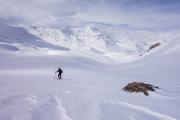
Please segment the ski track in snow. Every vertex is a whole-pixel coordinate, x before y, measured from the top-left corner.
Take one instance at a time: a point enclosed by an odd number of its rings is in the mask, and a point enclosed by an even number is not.
[[[145,113],[147,115],[152,116],[152,118],[154,118],[156,120],[178,120],[170,116],[154,111],[151,110],[145,107],[133,104],[127,102],[123,102],[118,100],[113,100],[112,98],[108,100],[105,100],[106,103],[114,104],[122,106],[120,105],[122,105],[130,109],[136,110],[136,112],[138,111],[142,113]],[[130,116],[130,119],[133,120],[140,120],[139,118],[142,118],[140,117],[138,118],[136,119],[137,116],[141,116],[141,114],[138,115],[138,113],[136,114],[134,114]]]
[[[153,97],[157,97],[163,99],[173,100],[176,101],[180,101],[180,98],[173,98],[168,96],[162,95],[155,93],[151,92],[151,94]]]

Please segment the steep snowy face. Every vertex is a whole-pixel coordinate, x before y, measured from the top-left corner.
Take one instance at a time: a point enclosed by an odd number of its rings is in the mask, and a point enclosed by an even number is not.
[[[71,53],[82,56],[91,58],[97,60],[97,57],[100,58],[112,61],[120,62],[125,61],[130,61],[134,59],[147,52],[150,47],[154,44],[159,43],[163,44],[169,40],[169,36],[165,33],[158,33],[147,31],[140,31],[136,30],[122,29],[123,28],[113,26],[100,24],[86,24],[86,25],[75,27],[67,28],[67,30],[65,31],[60,29],[54,28],[49,28],[33,27],[29,29],[28,30],[34,35],[39,37],[49,43],[56,45],[60,45],[69,48],[71,51]]]
[[[43,40],[39,37],[30,33],[23,27],[7,26],[9,25],[0,24],[0,53],[9,53],[13,52],[20,53],[27,53],[36,54],[40,52],[43,53],[47,52],[52,49],[57,50],[68,50],[68,49],[59,45],[53,45]]]
[[[103,36],[100,32],[95,29],[93,29],[87,26],[88,27],[76,28],[72,28],[71,31],[72,29],[72,33],[71,37],[77,39],[75,40],[81,42],[81,44],[85,47],[83,48],[90,49],[94,49],[100,52],[104,52],[106,49],[106,44],[105,40],[109,39],[105,37],[107,36]]]
[[[139,49],[134,41],[129,41],[127,40],[125,41],[121,39],[115,39],[110,35],[106,33],[105,33],[98,28],[93,26],[88,25],[83,27],[73,28],[71,29],[72,33],[72,35],[71,35],[74,39],[75,40],[79,42],[79,45],[81,45],[84,50],[98,54],[107,58],[113,61],[120,61],[129,60],[133,58],[134,56],[138,55],[136,51],[138,51],[135,49]],[[79,46],[77,46],[75,47],[79,48]]]
[[[67,37],[63,34],[61,30],[57,29],[46,28],[36,27],[32,27],[29,29],[30,33],[32,33],[37,36],[41,38],[47,42],[52,43],[50,44],[61,45],[65,45],[67,41]]]

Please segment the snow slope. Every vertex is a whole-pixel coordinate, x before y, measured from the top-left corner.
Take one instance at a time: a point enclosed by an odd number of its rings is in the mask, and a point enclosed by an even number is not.
[[[48,43],[43,40],[42,40],[38,37],[31,34],[24,28],[22,27],[10,26],[2,24],[0,24],[0,50],[4,52],[0,52],[3,53],[6,51],[11,52],[21,52],[25,53],[29,52],[31,53],[41,51],[46,52],[50,49],[61,50],[70,50],[67,48],[65,48],[61,46],[53,45]]]
[[[150,52],[135,61],[129,63],[113,64],[115,65],[97,62],[87,58],[76,56],[53,56],[47,55],[35,56],[18,54],[16,55],[1,55],[0,70],[0,119],[3,120],[121,120],[179,120],[180,118],[179,110],[180,106],[180,83],[179,79],[180,63],[179,61],[180,57],[180,43],[178,38],[169,42],[169,43]],[[134,81],[140,81],[152,84],[160,87],[160,89],[155,92],[150,92],[150,96],[147,97],[140,93],[137,94],[133,93],[127,93],[121,90],[127,83]],[[63,76],[63,80],[56,80],[54,72],[58,66],[61,66],[64,71]]]
[[[84,24],[80,26],[76,26],[74,28],[73,26],[63,29],[65,28],[56,28],[34,27],[26,29],[31,33],[39,37],[49,43],[63,46],[69,48],[73,54],[92,59],[97,60],[97,56],[100,62],[104,61],[123,62],[131,61],[139,57],[139,55],[147,53],[146,52],[150,46],[156,43],[166,44],[167,42],[172,40],[179,36],[179,31],[163,31],[159,32],[155,31],[154,32],[145,30],[141,30],[127,29],[116,26],[109,25],[97,23],[87,23],[89,24]],[[54,52],[54,54],[58,54],[58,52]]]
[[[179,31],[160,31],[162,32],[128,29],[123,28],[116,26],[94,23],[90,23],[79,26],[64,28],[29,27],[25,28],[0,24],[0,120],[121,120],[180,120],[179,110],[180,106],[180,73],[180,40]],[[121,90],[126,84],[133,81],[150,83],[161,88],[154,92],[150,92],[150,96],[147,97],[140,93],[127,93]],[[57,80],[57,75],[54,73],[59,65],[63,70],[63,80]],[[148,52],[149,47],[158,42],[162,45]]]
[[[58,28],[36,27],[25,27],[27,28],[21,27],[11,26],[0,24],[0,49],[1,54],[8,53],[23,53],[27,54],[28,53],[36,55],[42,54],[59,55],[74,56],[78,56],[87,58],[101,62],[106,62],[110,63],[114,62],[119,63],[132,61],[136,59],[141,55],[145,54],[151,46],[157,43],[164,45],[170,41],[179,37],[179,31],[163,31],[159,32],[155,31],[154,32],[145,30],[141,30],[127,29],[121,27],[97,23],[88,23],[80,26],[72,26],[63,28],[63,27]]]

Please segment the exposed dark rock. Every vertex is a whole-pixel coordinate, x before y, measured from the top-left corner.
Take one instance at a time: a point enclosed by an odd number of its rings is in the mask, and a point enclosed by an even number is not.
[[[143,92],[144,94],[144,95],[148,96],[149,95],[148,91],[155,91],[155,89],[159,89],[159,87],[151,85],[152,84],[147,84],[140,82],[132,82],[134,83],[129,83],[128,85],[123,88],[122,89],[122,90],[130,92],[137,92],[135,93],[139,92]]]
[[[157,43],[156,43],[150,46],[148,51],[147,52],[161,45],[159,42]]]
[[[159,43],[156,43],[150,46],[148,50],[144,53],[139,54],[139,56],[143,56],[146,52],[148,52],[153,49],[161,45],[161,43],[157,42]]]

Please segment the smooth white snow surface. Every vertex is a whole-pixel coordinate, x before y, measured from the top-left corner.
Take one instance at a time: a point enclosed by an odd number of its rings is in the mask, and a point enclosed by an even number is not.
[[[180,77],[179,73],[180,69],[179,63],[180,55],[180,46],[167,52],[162,52],[163,48],[156,51],[158,54],[149,54],[141,59],[134,62],[124,64],[110,65],[96,62],[91,60],[78,57],[48,56],[35,57],[31,56],[13,55],[1,55],[0,90],[0,119],[5,120],[85,120],[117,120],[121,119],[126,120],[179,120],[180,118],[179,112],[180,104],[180,83],[179,79]],[[155,92],[150,92],[150,96],[147,97],[140,93],[137,94],[133,93],[127,93],[121,90],[127,83],[133,81],[141,81],[159,86],[161,88]],[[64,72],[62,81],[54,78],[55,76],[54,72],[57,66],[61,66]],[[171,44],[179,44],[178,40]],[[164,49],[169,47],[167,44]]]
[[[107,64],[104,58],[100,57],[96,54],[86,51],[88,58],[86,54],[78,55],[76,49],[70,50],[69,44],[67,45],[65,36],[60,31],[60,35],[63,39],[62,43],[57,43],[61,46],[53,46],[56,44],[50,44],[49,40],[41,40],[41,44],[37,44],[35,38],[33,42],[34,43],[26,41],[26,45],[28,42],[32,50],[34,45],[39,49],[43,49],[44,46],[48,45],[47,49],[41,52],[33,51],[37,55],[27,54],[19,54],[10,53],[10,51],[23,51],[21,47],[15,43],[11,43],[12,39],[5,37],[1,38],[1,42],[0,46],[1,51],[0,58],[0,120],[180,120],[180,73],[179,75],[180,68],[180,42],[177,36],[175,36],[167,43],[158,48],[153,50],[138,58],[133,62],[113,64]],[[143,93],[128,93],[121,90],[126,84],[134,81],[139,81],[152,84],[161,88],[152,93],[151,91],[149,96],[144,96]],[[97,47],[98,53],[108,53],[109,48],[104,48],[105,43],[100,40]],[[57,80],[57,75],[54,73],[59,65],[63,70],[63,80]],[[95,38],[83,44],[94,48],[91,43]],[[53,54],[54,50],[60,53],[57,55],[49,55],[43,53],[50,51],[50,54]],[[88,31],[82,31],[76,33],[79,38],[82,33]],[[74,54],[65,55],[70,51],[75,52]],[[88,35],[96,34],[90,30]],[[81,36],[85,39],[90,39],[83,36]],[[127,48],[132,47],[131,46],[124,46]],[[75,32],[77,29],[73,29]],[[30,49],[29,52],[33,52]]]

